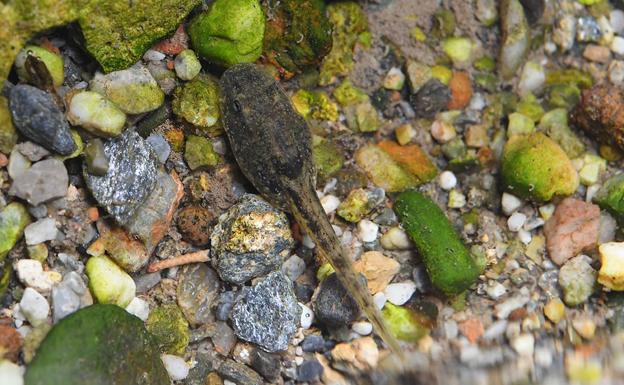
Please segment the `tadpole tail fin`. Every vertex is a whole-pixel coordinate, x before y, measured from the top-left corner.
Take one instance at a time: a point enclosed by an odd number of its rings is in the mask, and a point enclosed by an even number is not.
[[[338,277],[349,293],[355,300],[365,315],[373,325],[376,332],[396,355],[403,358],[403,353],[396,338],[391,333],[380,311],[375,304],[367,288],[358,277],[351,260],[344,250],[329,221],[314,190],[309,191],[297,192],[290,190],[288,200],[291,212],[299,224],[315,243],[321,256],[332,265]]]

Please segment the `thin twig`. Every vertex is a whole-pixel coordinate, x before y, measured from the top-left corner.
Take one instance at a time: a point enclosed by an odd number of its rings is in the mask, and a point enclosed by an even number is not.
[[[209,259],[209,250],[202,250],[199,251],[181,255],[171,258],[163,260],[153,263],[148,266],[147,271],[150,273],[156,272],[161,270],[173,267],[194,263],[207,262]]]

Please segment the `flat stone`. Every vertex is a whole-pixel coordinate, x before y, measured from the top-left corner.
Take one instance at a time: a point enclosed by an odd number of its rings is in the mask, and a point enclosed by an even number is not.
[[[56,220],[52,218],[43,218],[27,226],[24,231],[25,240],[27,245],[33,245],[41,243],[47,241],[54,240],[58,236],[59,232],[56,226]]]
[[[24,199],[34,206],[57,198],[61,198],[66,195],[69,181],[67,171],[63,163],[57,159],[51,158],[36,163],[30,168],[19,175],[15,178],[9,190],[9,194]]]
[[[21,84],[14,87],[11,91],[9,101],[9,106],[11,111],[13,123],[18,130],[25,136],[49,150],[64,155],[68,155],[74,152],[77,147],[71,134],[70,127],[61,110],[56,104],[53,97],[49,94],[37,88],[27,85]]]
[[[179,276],[177,290],[177,301],[187,320],[193,326],[197,326],[203,324],[214,322],[214,316],[212,310],[219,295],[220,283],[217,273],[204,263],[198,263],[196,264],[188,265],[183,268]]]
[[[301,311],[293,291],[292,284],[280,270],[268,275],[253,287],[235,304],[231,317],[234,330],[238,337],[244,340],[258,345],[267,352],[285,351],[289,342],[299,326]]]
[[[268,381],[272,383],[276,382],[280,375],[281,367],[281,360],[279,355],[265,352],[259,349],[254,349],[250,355],[250,363],[251,367],[264,377]]]
[[[321,282],[318,294],[314,303],[314,312],[320,322],[328,326],[337,327],[344,326],[356,320],[360,313],[360,309],[354,299],[348,293],[334,272]]]
[[[218,366],[217,371],[223,379],[231,381],[238,385],[263,385],[264,383],[260,375],[250,368],[245,365],[230,359],[227,359]]]
[[[20,303],[20,310],[34,327],[46,322],[48,316],[50,311],[50,307],[46,299],[34,289],[27,287],[25,290]]]
[[[109,160],[108,172],[103,176],[96,176],[88,173],[85,166],[84,176],[87,186],[99,204],[107,210],[120,225],[126,226],[145,203],[156,184],[158,160],[150,145],[135,132],[127,129],[122,135],[104,144],[106,154]]]
[[[50,155],[50,152],[45,148],[30,141],[26,141],[16,145],[17,150],[31,161],[35,162],[40,160]]]

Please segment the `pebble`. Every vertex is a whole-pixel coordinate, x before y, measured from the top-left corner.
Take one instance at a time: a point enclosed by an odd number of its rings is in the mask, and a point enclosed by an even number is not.
[[[292,288],[292,284],[280,270],[269,274],[254,286],[241,298],[236,303],[231,313],[232,325],[237,336],[243,340],[257,344],[264,350],[268,352],[273,352],[285,350],[299,326],[301,315],[301,309],[298,304]]]
[[[357,225],[359,237],[364,242],[374,242],[377,238],[379,227],[378,225],[371,221],[366,219],[362,219],[364,220],[359,221]]]
[[[523,227],[523,229],[527,231],[531,231],[536,229],[544,225],[545,221],[541,218],[537,217],[532,217],[526,221]]]
[[[431,79],[424,84],[416,93],[411,95],[410,99],[410,103],[417,117],[428,119],[432,118],[440,111],[446,108],[448,103],[451,99],[451,90],[437,79]]]
[[[287,277],[293,282],[297,280],[297,278],[303,274],[306,268],[306,264],[304,260],[294,253],[293,255],[286,260],[282,265],[282,270]]]
[[[16,179],[20,175],[26,171],[31,167],[31,162],[22,154],[17,149],[13,149],[9,156],[9,161],[7,169],[9,175],[12,179]]]
[[[126,115],[114,104],[98,93],[89,91],[83,91],[71,94],[68,103],[67,119],[75,126],[80,126],[94,135],[105,137],[114,137],[120,135],[123,129],[126,121]]]
[[[15,150],[16,149],[23,155],[31,161],[34,162],[38,161],[50,155],[51,154],[48,150],[41,146],[30,141],[25,141],[15,146]]]
[[[35,163],[32,167],[16,176],[9,190],[9,194],[24,199],[34,206],[38,206],[42,203],[58,198],[62,198],[66,195],[69,182],[68,173],[62,161],[52,158]],[[50,181],[56,181],[51,184]]]
[[[518,232],[518,238],[523,244],[528,245],[532,240],[532,236],[531,232],[523,229],[520,229]]]
[[[161,281],[161,276],[159,272],[154,272],[156,273],[151,273],[145,274],[135,277],[136,291],[137,294],[142,294],[147,292]]]
[[[322,352],[325,348],[325,342],[324,338],[320,335],[314,334],[306,336],[304,340],[302,341],[301,346],[304,352]]]
[[[271,383],[276,383],[279,378],[282,367],[280,357],[279,355],[267,353],[259,349],[253,349],[250,355],[249,363],[251,367],[265,378],[265,379]]]
[[[405,304],[412,296],[416,290],[416,284],[411,281],[404,281],[406,282],[394,283],[390,284],[385,288],[384,293],[388,301],[395,305],[399,306]]]
[[[587,340],[593,339],[596,329],[596,325],[594,321],[590,318],[585,316],[581,316],[572,320],[572,325],[575,331],[582,337]]]
[[[589,297],[592,293],[596,280],[596,272],[591,266],[591,258],[585,255],[580,255],[567,261],[561,268],[559,272],[559,285],[563,291],[563,299],[566,304],[570,306],[575,306],[586,302]]]
[[[133,279],[116,264],[112,260],[105,256],[95,256],[88,259],[86,265],[86,273],[89,279],[89,287],[92,294],[99,303],[114,304],[124,308],[133,300],[136,294],[136,288]]]
[[[177,227],[182,235],[184,240],[188,241],[194,245],[201,246],[208,244],[210,242],[210,238],[214,226],[214,222],[217,220],[216,215],[211,209],[196,205],[190,205],[180,210],[177,214]]]
[[[438,179],[438,183],[441,188],[447,191],[448,191],[456,187],[457,183],[457,179],[455,175],[452,171],[444,171],[439,175]]]
[[[235,302],[236,297],[236,293],[232,291],[224,291],[219,297],[218,303],[216,307],[215,313],[216,317],[219,321],[227,321]]]
[[[240,284],[278,269],[294,244],[290,228],[290,222],[284,213],[279,211],[257,195],[246,194],[220,218],[212,233],[211,240],[213,263],[221,278],[225,281]]]
[[[511,339],[510,343],[514,350],[521,356],[532,357],[534,352],[535,342],[535,337],[531,334],[521,334]]]
[[[37,88],[25,84],[21,84],[12,88],[9,100],[9,105],[14,126],[25,136],[49,150],[62,155],[68,155],[73,153],[77,147],[71,134],[69,125],[64,115],[55,102],[53,97],[49,94]]]
[[[506,300],[495,305],[495,314],[497,318],[502,319],[506,319],[513,311],[522,307],[529,302],[529,296],[524,294],[525,293],[521,293],[511,297]]]
[[[155,50],[151,49],[148,49],[143,56],[144,61],[154,61],[156,62],[164,60],[167,56],[165,54]]]
[[[147,137],[146,140],[152,147],[161,163],[165,163],[169,157],[171,152],[171,148],[169,144],[165,138],[161,135],[154,134]]]
[[[179,78],[186,81],[191,80],[197,76],[201,70],[201,64],[198,59],[193,50],[189,49],[186,49],[177,55],[174,61],[174,66],[176,74]]]
[[[2,359],[4,360],[0,360],[0,377],[6,385],[24,385],[23,372],[21,367],[14,363],[6,359]]]
[[[304,382],[311,382],[319,380],[323,372],[323,367],[316,359],[311,359],[303,362],[297,369],[297,381]]]
[[[39,293],[35,290],[29,287],[24,290],[24,293],[20,302],[20,310],[31,324],[31,325],[36,326],[45,323],[50,312],[50,307],[46,299]]]
[[[384,234],[381,236],[380,243],[383,248],[387,250],[408,250],[414,247],[407,234],[404,230],[399,227],[392,227]]]
[[[387,301],[387,298],[384,292],[379,292],[374,295],[373,296],[373,300],[378,309],[382,310],[384,306]]]
[[[135,297],[128,305],[126,308],[126,311],[134,315],[140,319],[145,322],[148,319],[150,310],[149,303],[139,297]]]
[[[506,292],[507,291],[506,287],[502,284],[496,281],[489,281],[488,285],[486,289],[486,294],[487,292],[488,296],[494,300],[496,300],[503,296]]]
[[[78,310],[81,305],[81,297],[87,293],[87,287],[78,273],[74,272],[70,272],[66,274],[61,283],[53,287],[51,301],[52,301],[53,317],[54,324],[55,323],[70,314]]]
[[[451,208],[456,208],[458,209],[463,207],[467,204],[466,196],[457,189],[453,189],[449,192],[448,207]]]
[[[24,231],[24,235],[27,245],[33,245],[52,240],[56,239],[59,233],[59,232],[56,226],[56,220],[52,218],[43,218],[27,226]]]
[[[516,212],[510,216],[507,221],[508,229],[513,232],[517,232],[521,229],[524,224],[526,220],[526,215],[518,212]]]
[[[545,82],[546,78],[544,69],[541,64],[531,61],[525,62],[518,86],[520,96],[525,96],[531,93],[534,93],[542,88]]]
[[[373,326],[370,322],[362,321],[357,321],[359,322],[354,322],[352,326],[352,330],[362,336],[366,336],[371,334],[373,330]]]
[[[363,254],[359,260],[354,263],[354,270],[358,273],[363,274],[367,281],[368,288],[371,293],[377,293],[384,290],[394,277],[399,271],[401,266],[397,261],[384,255],[377,251],[368,251]]]
[[[614,33],[619,34],[624,31],[624,11],[623,11],[619,9],[615,9],[610,12],[609,17],[610,24],[614,32]]]
[[[624,37],[616,36],[611,43],[610,47],[613,52],[618,55],[624,55]]]
[[[202,263],[187,265],[182,268],[178,278],[177,292],[177,302],[189,323],[193,326],[214,322],[213,308],[216,304],[219,294],[221,286],[216,272],[206,264]]]
[[[314,321],[314,312],[307,306],[305,304],[299,303],[299,307],[300,306],[302,311],[301,313],[301,317],[300,326],[305,330],[309,329]]]
[[[356,320],[359,315],[360,310],[356,302],[348,293],[334,272],[321,282],[316,299],[314,303],[314,312],[319,321],[327,326],[338,327],[346,325]]]
[[[557,297],[553,297],[555,298],[550,299],[548,303],[544,306],[544,314],[549,320],[555,324],[559,323],[565,315],[565,306],[561,299]]]
[[[161,358],[165,368],[171,380],[175,381],[179,381],[184,380],[188,376],[190,368],[183,358],[174,355],[166,354],[162,354]]]
[[[503,335],[507,328],[508,322],[505,318],[494,322],[484,331],[483,335],[483,339],[487,341],[495,340]]]
[[[329,194],[327,194],[320,199],[321,204],[326,214],[328,215],[334,212],[339,207],[340,203],[340,199],[333,195]]]
[[[458,135],[453,125],[450,123],[438,120],[435,120],[431,126],[431,136],[437,141],[441,143],[446,143],[453,139]]]
[[[611,58],[611,52],[608,47],[591,44],[589,44],[583,52],[583,56],[587,59],[594,62],[601,63],[608,63]],[[617,53],[615,49],[623,49],[618,43],[614,46],[612,42],[611,48]]]
[[[49,294],[55,281],[53,277],[59,274],[54,272],[48,273],[43,271],[43,267],[41,262],[33,259],[20,259],[14,264],[14,268],[17,273],[19,279],[25,286],[30,287],[44,294]]]

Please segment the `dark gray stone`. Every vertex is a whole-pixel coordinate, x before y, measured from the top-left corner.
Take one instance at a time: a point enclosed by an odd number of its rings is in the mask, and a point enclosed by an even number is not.
[[[69,181],[68,174],[63,162],[55,158],[51,158],[36,163],[30,168],[15,177],[9,191],[9,194],[23,199],[35,206],[53,199],[66,196]]]
[[[433,118],[437,113],[446,108],[446,107],[451,97],[450,89],[437,79],[431,79],[414,94],[410,98],[410,102],[415,112],[417,117],[429,119]]]
[[[267,353],[259,349],[254,349],[250,355],[250,363],[251,367],[265,378],[269,382],[273,383],[279,378],[281,370],[281,365],[280,356],[276,354]]]
[[[135,132],[127,129],[122,135],[109,141],[104,144],[106,156],[109,160],[109,169],[105,176],[96,176],[88,173],[85,166],[84,176],[87,185],[97,202],[111,214],[119,224],[126,225],[134,216],[139,208],[145,203],[155,186],[158,164],[158,160],[150,145]]]
[[[354,299],[349,295],[347,291],[339,280],[336,274],[333,273],[324,280],[321,283],[317,297],[314,303],[314,312],[320,322],[328,326],[335,327],[345,326],[356,320],[360,313],[359,307]]]
[[[321,376],[323,372],[323,367],[316,359],[314,359],[304,361],[298,368],[297,371],[297,380],[300,382],[310,382],[318,380]]]
[[[217,369],[217,373],[224,379],[231,381],[239,385],[263,385],[264,383],[260,375],[246,365],[234,361],[230,359],[226,359],[221,363]]]
[[[304,340],[302,341],[301,346],[304,352],[323,352],[325,344],[324,338],[320,335],[312,334],[307,336],[306,336]]]
[[[161,280],[160,272],[156,272],[154,273],[150,273],[138,276],[134,278],[135,283],[136,287],[136,294],[142,294],[147,293],[150,289],[157,285]]]
[[[279,211],[258,196],[247,194],[241,198],[239,202],[228,210],[219,220],[213,231],[211,238],[213,263],[219,274],[223,280],[237,284],[241,284],[253,278],[262,276],[274,270],[278,269],[294,244],[288,219],[285,214]]]
[[[49,94],[35,87],[22,84],[13,87],[10,94],[9,103],[13,122],[16,128],[25,136],[49,150],[64,155],[68,155],[74,152],[77,147],[71,135],[70,127],[61,109],[57,106],[53,97]]]
[[[177,301],[185,316],[189,323],[194,326],[215,321],[212,313],[212,309],[219,294],[220,286],[220,282],[216,272],[204,263],[198,263],[196,264],[188,265],[183,268],[178,280],[177,293]]]
[[[293,292],[292,284],[280,270],[268,275],[248,291],[245,296],[237,301],[231,315],[233,327],[238,337],[244,340],[258,345],[267,352],[274,352],[286,350],[291,339],[299,326],[301,309]]]
[[[169,144],[163,136],[159,135],[150,135],[146,140],[152,147],[156,153],[161,163],[165,163],[169,156],[171,152],[171,148]]]

